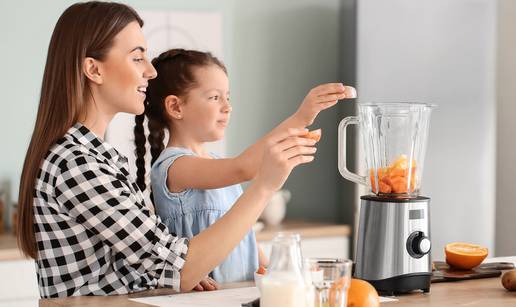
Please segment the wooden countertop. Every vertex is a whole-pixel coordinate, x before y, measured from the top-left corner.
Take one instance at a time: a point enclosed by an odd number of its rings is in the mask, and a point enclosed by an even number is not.
[[[257,241],[268,241],[272,239],[276,233],[281,231],[286,232],[295,232],[300,234],[302,238],[311,238],[333,236],[349,236],[351,232],[350,226],[346,225],[327,224],[323,223],[300,221],[287,221],[277,226],[266,226],[260,231],[256,233]],[[12,233],[0,234],[0,261],[7,260],[20,260],[25,259],[17,247],[16,238]]]
[[[436,307],[457,306],[480,307],[516,306],[516,292],[509,292],[504,289],[501,284],[501,277],[493,278],[441,283],[432,284],[430,292],[426,294],[420,293],[415,293],[396,297],[399,301],[382,304],[382,306],[402,307],[409,306],[419,306]],[[111,307],[130,307],[151,306],[144,304],[130,301],[129,298],[149,296],[175,294],[169,289],[157,289],[130,295],[103,297],[77,297],[54,299],[43,299],[39,301],[41,307],[47,307],[74,306],[79,307],[96,306]],[[234,284],[226,285],[223,288],[247,287],[253,285],[252,281]]]

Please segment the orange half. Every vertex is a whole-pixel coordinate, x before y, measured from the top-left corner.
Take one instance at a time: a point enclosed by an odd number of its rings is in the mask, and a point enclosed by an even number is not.
[[[479,245],[474,244],[464,243],[456,242],[458,243],[450,243],[445,246],[446,262],[451,266],[455,268],[463,269],[468,270],[473,268],[481,264],[483,260],[487,257],[488,253],[488,249]]]

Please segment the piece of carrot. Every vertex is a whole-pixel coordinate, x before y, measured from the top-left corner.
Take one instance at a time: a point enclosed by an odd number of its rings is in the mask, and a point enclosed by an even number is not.
[[[264,275],[266,274],[266,270],[264,266],[259,266],[259,267],[256,272],[257,274]]]
[[[394,193],[402,194],[400,193],[407,193],[408,190],[407,181],[406,177],[394,177],[390,178],[390,184]]]
[[[379,189],[381,193],[383,193],[388,194],[392,192],[392,190],[391,186],[381,181],[379,183]]]
[[[302,137],[309,138],[315,140],[317,142],[319,142],[321,138],[322,134],[322,129],[317,129],[315,130],[307,132],[304,136],[303,134]]]

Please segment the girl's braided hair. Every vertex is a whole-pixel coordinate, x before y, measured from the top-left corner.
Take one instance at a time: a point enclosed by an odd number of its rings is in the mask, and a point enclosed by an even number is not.
[[[193,68],[214,65],[218,65],[227,75],[227,70],[223,63],[210,53],[193,50],[177,49],[171,49],[162,53],[151,61],[158,73],[156,78],[149,80],[144,113],[135,117],[135,126],[134,128],[137,175],[136,183],[143,192],[146,188],[145,175],[146,175],[145,166],[146,142],[144,125],[145,117],[147,118],[149,134],[147,138],[150,144],[151,160],[151,165],[155,162],[164,148],[165,129],[170,127],[168,120],[165,114],[164,103],[165,98],[170,95],[180,96],[186,97],[189,91],[198,84],[194,77]]]

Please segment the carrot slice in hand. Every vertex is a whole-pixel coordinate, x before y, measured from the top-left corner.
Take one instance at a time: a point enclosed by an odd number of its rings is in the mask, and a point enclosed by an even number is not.
[[[315,140],[317,142],[319,142],[321,138],[322,134],[322,129],[317,129],[315,130],[307,132],[304,136],[303,134],[302,137],[309,138]]]

